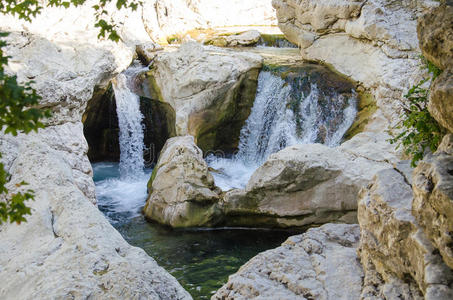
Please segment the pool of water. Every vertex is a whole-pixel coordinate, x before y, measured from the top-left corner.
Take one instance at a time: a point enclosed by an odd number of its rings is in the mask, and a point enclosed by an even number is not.
[[[119,172],[117,163],[97,163],[93,165],[97,197],[100,210],[105,214],[113,225],[129,243],[142,248],[181,283],[195,299],[209,299],[213,293],[225,283],[230,275],[236,272],[241,266],[258,253],[278,246],[291,235],[300,233],[300,231],[256,229],[234,228],[220,228],[216,229],[204,228],[177,230],[147,222],[141,214],[141,210],[146,200],[146,184],[152,170],[146,170],[142,176],[133,180],[122,179]]]

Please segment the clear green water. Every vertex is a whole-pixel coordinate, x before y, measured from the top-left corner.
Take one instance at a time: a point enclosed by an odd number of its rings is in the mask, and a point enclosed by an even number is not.
[[[142,248],[177,279],[185,289],[189,291],[194,299],[209,299],[213,293],[227,281],[229,275],[234,273],[251,258],[260,252],[279,246],[288,236],[300,233],[300,231],[254,229],[234,229],[230,228],[214,229],[203,228],[179,230],[175,230],[156,224],[146,222],[140,211],[145,202],[146,196],[146,182],[149,177],[150,169],[145,173],[143,177],[130,182],[119,179],[118,164],[114,163],[100,163],[93,164],[99,207],[107,216],[111,222],[129,243]]]

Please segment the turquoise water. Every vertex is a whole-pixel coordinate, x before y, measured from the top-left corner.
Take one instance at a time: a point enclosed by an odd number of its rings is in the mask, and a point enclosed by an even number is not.
[[[213,293],[227,281],[229,275],[234,273],[251,258],[260,252],[279,246],[288,236],[300,233],[300,231],[254,229],[236,229],[228,228],[214,229],[204,228],[177,230],[146,222],[141,213],[141,209],[145,203],[146,197],[146,184],[152,170],[147,170],[142,178],[131,181],[121,179],[117,163],[98,163],[93,165],[95,183],[99,207],[128,242],[133,245],[142,248],[179,281],[184,288],[188,290],[195,299],[209,299]]]

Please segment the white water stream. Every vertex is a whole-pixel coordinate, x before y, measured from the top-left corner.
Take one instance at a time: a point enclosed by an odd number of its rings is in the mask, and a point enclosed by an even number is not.
[[[279,76],[267,71],[263,71],[259,74],[257,93],[250,115],[240,133],[239,152],[231,158],[217,157],[211,155],[207,157],[208,164],[218,171],[212,173],[218,186],[223,190],[228,190],[234,188],[244,188],[252,174],[267,158],[271,154],[291,145],[313,143],[318,141],[321,134],[325,145],[332,146],[338,146],[344,135],[353,122],[357,113],[355,96],[345,100],[344,95],[334,94],[331,101],[341,108],[335,109],[335,105],[330,109],[322,108],[319,100],[320,92],[316,84],[312,83],[310,87],[310,93],[297,101],[296,110],[292,102],[292,87]]]
[[[140,67],[132,67],[117,76],[113,82],[113,88],[115,96],[119,126],[120,160],[119,167],[117,163],[98,163],[93,166],[98,177],[96,181],[96,193],[99,204],[112,222],[118,222],[124,217],[128,218],[139,214],[140,208],[144,205],[147,193],[146,185],[150,175],[150,171],[144,169],[144,160],[143,156],[144,144],[144,132],[142,122],[143,116],[140,110],[140,98],[134,93],[130,89],[136,76],[144,68]]]

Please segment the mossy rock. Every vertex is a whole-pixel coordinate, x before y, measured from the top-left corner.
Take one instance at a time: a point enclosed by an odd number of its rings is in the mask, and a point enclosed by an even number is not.
[[[373,115],[377,110],[377,105],[375,100],[372,94],[365,92],[359,94],[358,111],[355,121],[350,128],[346,133],[344,137],[346,140],[350,139],[357,134],[363,132],[366,126]]]
[[[219,98],[215,100],[211,106],[201,112],[190,114],[188,123],[189,133],[195,137],[196,143],[204,152],[210,151],[221,150],[227,152],[234,152],[238,147],[240,131],[249,115],[254,102],[258,81],[259,69],[252,69],[241,76],[237,82],[232,86],[225,87],[225,92],[220,94]]]
[[[284,48],[282,47],[289,48],[298,48],[298,46],[288,41],[284,35],[282,34],[261,34],[260,42],[259,40],[258,44],[269,47],[273,47]]]

